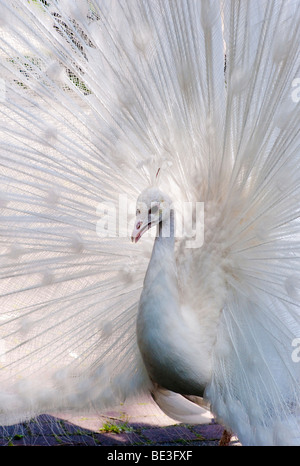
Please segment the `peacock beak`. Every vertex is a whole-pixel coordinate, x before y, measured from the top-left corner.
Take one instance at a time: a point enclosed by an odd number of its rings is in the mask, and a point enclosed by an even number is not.
[[[139,220],[137,220],[135,225],[131,236],[131,241],[137,243],[143,234],[144,233],[150,228],[151,224],[145,223]]]
[[[132,234],[131,238],[132,242],[136,242],[135,243],[139,240],[142,235],[142,228],[143,222],[139,221],[136,221]]]

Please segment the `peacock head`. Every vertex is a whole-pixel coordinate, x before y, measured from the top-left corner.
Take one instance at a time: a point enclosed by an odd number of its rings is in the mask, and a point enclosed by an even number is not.
[[[166,219],[169,218],[172,201],[168,196],[155,187],[151,187],[144,190],[138,197],[136,207],[136,218],[134,227],[131,238],[133,242],[137,242],[146,231],[162,222]]]

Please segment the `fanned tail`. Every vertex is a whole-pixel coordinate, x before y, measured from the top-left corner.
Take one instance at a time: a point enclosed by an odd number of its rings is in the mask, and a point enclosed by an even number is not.
[[[94,24],[101,31],[98,19],[104,4],[87,5],[71,2],[46,3],[25,2],[1,2],[1,59],[5,74],[5,95],[1,104],[1,131],[2,137],[1,160],[1,320],[0,324],[1,360],[1,423],[11,423],[41,413],[70,407],[76,409],[98,404],[104,408],[138,392],[148,391],[152,386],[143,367],[135,341],[135,317],[149,250],[135,248],[130,244],[127,221],[132,213],[126,211],[120,223],[112,224],[107,216],[114,209],[119,217],[120,205],[119,194],[125,195],[129,205],[135,200],[139,187],[132,182],[138,174],[143,183],[149,183],[149,173],[132,161],[124,178],[125,157],[116,146],[124,134],[122,112],[114,112],[109,87],[103,84],[108,75],[97,76],[99,62],[88,54],[97,49],[90,37]],[[113,57],[101,53],[99,45],[98,55],[111,72],[114,66]],[[102,32],[115,26],[107,20]],[[124,149],[129,158],[129,149]]]
[[[293,81],[299,74],[297,51],[299,36],[299,14],[295,3],[273,2],[232,2],[225,6],[228,19],[225,29],[227,66],[226,73],[228,92],[224,147],[230,147],[233,158],[232,168],[225,193],[225,201],[220,199],[218,222],[210,242],[219,244],[217,255],[222,272],[224,304],[219,322],[213,356],[213,377],[207,391],[213,410],[239,437],[243,445],[298,445],[300,441],[300,366],[295,347],[299,341],[299,289],[299,244],[299,212],[300,188],[299,171],[298,100],[293,97]]]

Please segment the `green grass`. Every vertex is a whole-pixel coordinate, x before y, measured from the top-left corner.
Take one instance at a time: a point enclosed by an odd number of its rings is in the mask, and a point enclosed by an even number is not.
[[[58,435],[54,434],[53,435],[56,441],[60,444],[64,443],[63,442],[62,440]]]
[[[133,430],[133,428],[129,426],[127,422],[116,423],[110,422],[112,421],[107,421],[107,422],[103,424],[102,428],[99,429],[100,432],[109,432],[119,434],[125,432],[132,432]]]

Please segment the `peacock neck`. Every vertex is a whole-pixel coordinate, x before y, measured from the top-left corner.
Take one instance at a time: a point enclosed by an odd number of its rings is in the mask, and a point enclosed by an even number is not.
[[[175,233],[174,234],[175,227],[174,210],[170,208],[170,215],[161,222],[159,224],[157,228],[157,232],[156,239],[154,244],[153,253],[155,254],[158,249],[160,250],[160,253],[162,253],[161,249],[165,249],[163,250],[170,252],[174,251]]]
[[[164,219],[157,227],[157,233],[153,248],[151,257],[145,277],[144,285],[151,282],[157,274],[164,272],[170,267],[170,262],[175,268],[174,257],[174,245],[175,241],[174,228],[174,210],[170,210],[170,214],[169,217]]]
[[[157,277],[165,274],[170,276],[170,271],[173,271],[172,275],[175,281],[176,269],[174,251],[174,245],[175,241],[174,234],[174,210],[170,210],[170,214],[169,217],[164,219],[157,227],[157,232],[156,237],[144,281],[144,288],[152,287],[150,286],[157,278]]]

